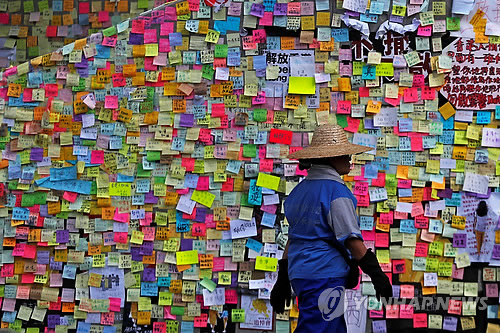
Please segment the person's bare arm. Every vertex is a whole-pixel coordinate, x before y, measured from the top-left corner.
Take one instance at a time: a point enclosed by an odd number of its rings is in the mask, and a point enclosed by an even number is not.
[[[290,242],[290,240],[288,240],[283,254],[282,259],[288,259],[288,250]]]
[[[354,259],[358,261],[366,255],[367,249],[362,240],[358,238],[350,238],[345,241],[345,246],[348,248],[352,255]]]

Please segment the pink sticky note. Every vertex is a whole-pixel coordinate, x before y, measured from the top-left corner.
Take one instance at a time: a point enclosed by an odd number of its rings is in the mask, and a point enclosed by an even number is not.
[[[112,109],[117,109],[119,104],[118,103],[118,96],[105,96],[105,108]]]
[[[91,164],[100,164],[104,163],[104,151],[97,150],[93,150],[91,153]]]
[[[350,101],[341,100],[337,102],[337,114],[346,114],[350,115],[351,113],[351,101]]]
[[[120,213],[119,214],[118,209],[116,209],[115,212],[113,219],[114,220],[118,222],[127,223],[130,221],[130,214],[128,213]]]
[[[109,298],[110,304],[109,311],[115,312],[119,312],[120,310],[121,299],[119,298],[115,298],[111,297]]]
[[[419,36],[430,37],[432,33],[432,25],[427,25],[429,26],[419,26],[417,31],[417,35]]]
[[[109,21],[109,12],[107,11],[100,11],[98,15],[98,21],[101,22],[105,22]]]
[[[74,203],[76,200],[78,195],[79,194],[75,192],[71,192],[65,191],[63,195],[63,199],[67,200],[68,201]]]

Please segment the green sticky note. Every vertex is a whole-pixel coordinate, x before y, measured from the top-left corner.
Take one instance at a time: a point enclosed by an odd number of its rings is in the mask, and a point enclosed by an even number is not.
[[[200,283],[203,287],[207,289],[211,292],[213,292],[214,291],[216,287],[216,283],[209,279],[205,277],[204,277],[202,281]]]
[[[21,207],[30,207],[34,206],[34,198],[32,194],[23,194],[22,197],[21,203]]]
[[[242,193],[240,199],[240,205],[242,206],[251,207],[255,206],[253,204],[249,204],[248,201],[248,194],[246,194]]]
[[[227,58],[228,50],[228,45],[224,44],[216,44],[215,47],[214,56],[217,58]]]
[[[450,31],[456,31],[460,30],[460,21],[461,17],[447,17],[446,20],[447,30]]]
[[[267,109],[254,109],[253,114],[253,120],[259,122],[265,122],[267,119]]]
[[[114,26],[110,26],[112,27],[107,28],[102,31],[103,35],[107,37],[109,36],[116,35],[117,33],[116,27]]]
[[[34,5],[33,1],[29,0],[30,1],[24,1],[23,3],[24,9],[24,13],[34,12]]]
[[[177,306],[171,306],[171,314],[174,315],[180,315],[180,316],[184,315],[185,311],[185,307]]]
[[[49,4],[48,0],[42,0],[44,1],[39,1],[38,3],[39,11],[42,12],[49,9]]]
[[[245,321],[245,310],[243,309],[233,309],[231,313],[231,318],[232,322],[237,322],[244,323]]]
[[[147,151],[147,161],[159,161],[161,158],[161,151]]]
[[[345,128],[349,125],[348,124],[347,120],[346,115],[342,115],[336,114],[337,124],[343,128]]]
[[[255,144],[244,144],[243,147],[243,157],[257,157],[256,146]]]
[[[149,3],[148,5],[148,0],[138,0],[138,6],[137,4],[138,9],[148,9]]]
[[[289,80],[289,86],[288,93],[291,94],[296,94],[311,95],[315,94],[316,88],[315,80],[314,77],[290,77]]]
[[[34,199],[34,204],[39,204],[41,205],[46,204],[47,192],[40,191],[38,192],[37,192],[32,195]]]
[[[215,72],[215,71],[213,68],[213,64],[204,64],[202,68],[202,77],[208,80],[212,80],[213,76]]]

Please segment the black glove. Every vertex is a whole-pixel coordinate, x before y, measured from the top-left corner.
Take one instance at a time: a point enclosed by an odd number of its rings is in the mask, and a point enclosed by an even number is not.
[[[291,302],[291,288],[288,273],[288,259],[281,259],[278,263],[279,265],[278,278],[271,292],[270,302],[272,306],[276,313],[281,314],[285,311],[285,302],[288,307]]]
[[[368,275],[369,275],[375,288],[377,298],[379,301],[381,296],[387,299],[388,298],[393,296],[392,291],[392,287],[390,283],[389,279],[385,273],[381,269],[379,263],[375,254],[369,248],[366,253],[359,261],[359,267]]]

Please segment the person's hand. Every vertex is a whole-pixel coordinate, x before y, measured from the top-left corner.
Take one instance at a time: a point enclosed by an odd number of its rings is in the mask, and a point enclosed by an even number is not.
[[[275,312],[279,314],[283,313],[285,309],[285,306],[289,306],[291,302],[291,288],[288,273],[288,259],[282,259],[278,261],[279,265],[278,278],[273,288],[271,294],[270,302]]]
[[[392,291],[392,287],[390,283],[389,279],[385,273],[381,269],[377,258],[373,252],[369,248],[366,253],[359,261],[359,266],[364,272],[370,276],[376,292],[376,296],[379,301],[381,297],[386,299],[393,296]]]

